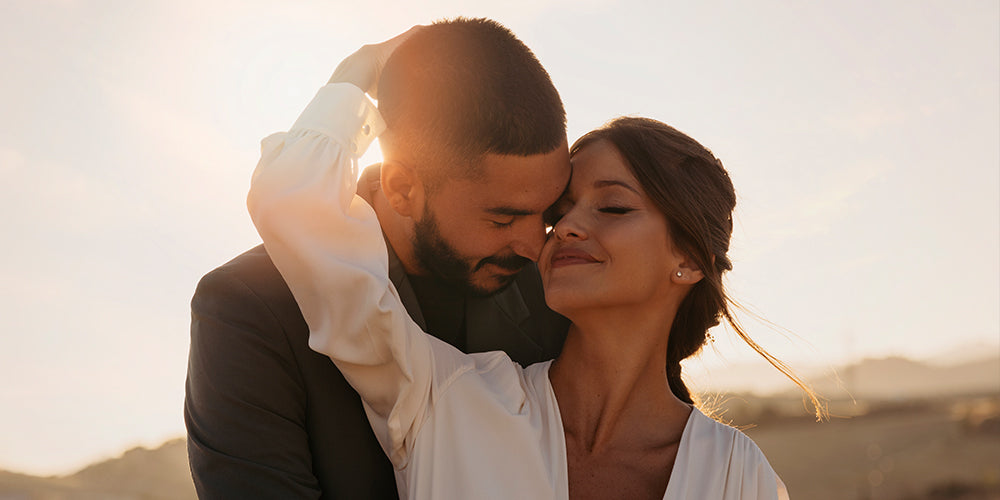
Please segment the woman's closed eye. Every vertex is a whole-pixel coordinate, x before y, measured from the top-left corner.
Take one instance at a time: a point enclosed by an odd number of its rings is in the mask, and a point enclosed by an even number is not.
[[[606,206],[598,209],[599,212],[611,214],[621,215],[626,214],[635,210],[636,209],[628,207],[622,206]]]

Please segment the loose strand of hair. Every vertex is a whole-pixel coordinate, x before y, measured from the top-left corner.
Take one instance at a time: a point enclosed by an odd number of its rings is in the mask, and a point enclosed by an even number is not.
[[[813,411],[817,421],[822,421],[828,417],[827,405],[824,398],[813,390],[811,386],[797,375],[786,363],[771,354],[748,335],[735,316],[730,313],[729,308],[724,306],[722,310],[723,317],[740,338],[770,364],[784,375],[800,388],[809,399],[813,407]],[[734,301],[726,297],[726,302],[736,308],[749,314],[754,315]]]

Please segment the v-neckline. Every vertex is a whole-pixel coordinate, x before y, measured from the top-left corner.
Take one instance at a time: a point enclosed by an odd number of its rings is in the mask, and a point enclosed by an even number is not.
[[[561,454],[562,460],[560,466],[566,500],[568,500],[568,459],[565,432],[562,421],[560,407],[548,374],[551,367],[552,359],[545,362],[544,370],[545,386],[555,412],[555,417],[558,428],[557,438],[560,449],[556,450]],[[675,476],[681,462],[681,453],[690,448],[687,445],[697,415],[702,415],[696,406],[690,405],[691,410],[685,424],[678,446],[678,452],[670,471],[670,477],[661,500],[669,500],[672,489],[671,486],[677,483]]]

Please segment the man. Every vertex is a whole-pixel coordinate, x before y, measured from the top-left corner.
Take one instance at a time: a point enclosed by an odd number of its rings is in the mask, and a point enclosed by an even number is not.
[[[411,317],[428,332],[468,352],[502,349],[522,365],[553,358],[559,352],[566,328],[565,320],[546,308],[534,264],[545,238],[542,212],[557,199],[569,177],[564,111],[556,90],[533,54],[504,27],[486,19],[456,19],[425,27],[379,45],[367,46],[344,61],[289,132],[264,141],[317,132],[353,154],[350,158],[304,157],[303,166],[323,161],[355,161],[379,130],[384,162],[363,172],[357,193],[373,207],[386,237],[390,277]],[[203,277],[192,301],[192,335],[185,406],[189,456],[196,488],[202,498],[396,498],[393,473],[367,422],[360,400],[329,359],[308,349],[308,329],[289,290],[262,247],[256,247]],[[365,101],[362,90],[380,99],[377,112]]]

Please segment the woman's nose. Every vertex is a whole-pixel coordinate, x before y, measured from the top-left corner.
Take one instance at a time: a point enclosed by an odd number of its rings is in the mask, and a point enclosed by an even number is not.
[[[587,239],[587,233],[584,222],[581,219],[581,214],[576,210],[571,210],[561,217],[555,225],[552,230],[557,239],[563,240],[572,239]]]

